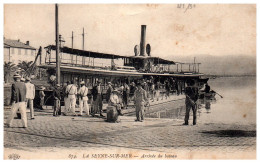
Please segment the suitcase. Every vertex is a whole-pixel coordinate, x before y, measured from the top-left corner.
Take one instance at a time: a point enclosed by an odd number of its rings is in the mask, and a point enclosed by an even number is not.
[[[107,122],[116,122],[118,118],[118,113],[115,106],[108,106],[107,109]]]

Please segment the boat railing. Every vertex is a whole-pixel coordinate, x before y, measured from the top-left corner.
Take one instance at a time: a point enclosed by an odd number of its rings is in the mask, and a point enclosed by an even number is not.
[[[150,73],[169,74],[194,74],[199,73],[199,64],[201,63],[177,63],[176,65],[166,66],[168,65],[160,66],[153,66],[149,69],[139,69],[138,72],[145,73]],[[89,68],[94,69],[105,70],[109,70],[128,71],[132,71],[130,72],[137,71],[134,67],[124,66],[119,66],[115,65],[113,66],[110,64],[106,63],[102,63],[94,61],[89,61],[77,59],[68,59],[62,58],[61,61],[61,65],[67,66],[78,67]],[[46,65],[56,64],[56,58],[48,58],[45,62]]]
[[[108,65],[104,63],[100,63],[96,62],[94,64],[89,62],[84,62],[86,63],[81,62],[78,60],[65,59],[61,59],[61,65],[69,66],[89,68],[96,69],[100,69],[111,70],[111,66]],[[49,65],[56,64],[56,59],[54,58],[49,58],[48,61],[45,62],[45,64]]]

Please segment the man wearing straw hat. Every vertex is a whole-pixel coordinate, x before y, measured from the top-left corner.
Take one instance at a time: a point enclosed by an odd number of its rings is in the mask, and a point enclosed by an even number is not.
[[[119,115],[122,115],[121,110],[121,105],[120,100],[118,96],[118,94],[119,94],[117,90],[116,89],[111,92],[110,98],[107,109],[107,121],[110,122],[118,122],[116,123],[120,122]]]
[[[136,118],[138,118],[134,121],[138,121],[143,122],[144,118],[144,106],[146,102],[148,102],[146,91],[143,89],[140,82],[138,82],[137,85],[137,89],[134,94],[135,107],[136,111]]]
[[[7,127],[12,127],[12,122],[19,108],[21,114],[21,118],[23,123],[23,128],[27,128],[27,124],[26,107],[26,89],[25,84],[20,81],[21,80],[21,76],[19,74],[15,74],[14,77],[13,76],[15,82],[12,85],[11,102],[12,104],[11,113],[6,123]]]
[[[20,82],[24,82],[23,83],[25,82],[25,78],[21,77]]]
[[[121,102],[118,96],[119,95],[119,91],[116,89],[112,91],[108,105],[115,106],[117,110],[118,114],[119,115],[123,116],[121,109],[122,105],[121,107]]]
[[[89,111],[88,98],[87,93],[88,95],[88,89],[85,85],[85,83],[86,82],[82,81],[81,80],[80,85],[81,86],[78,92],[79,98],[80,114],[81,117],[83,114],[83,108],[84,110],[85,111],[87,116],[89,116]]]
[[[35,97],[35,88],[34,84],[31,83],[31,81],[30,77],[26,77],[26,80],[25,84],[27,92],[26,93],[27,105],[29,104],[30,111],[30,115],[31,119],[34,119],[34,112],[33,101]]]

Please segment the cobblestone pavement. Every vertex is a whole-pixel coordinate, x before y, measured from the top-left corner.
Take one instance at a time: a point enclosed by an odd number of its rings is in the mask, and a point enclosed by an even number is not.
[[[21,128],[21,121],[16,119],[13,123],[14,128],[4,128],[4,145],[6,153],[15,152],[28,152],[31,154],[39,152],[43,152],[60,153],[60,151],[66,151],[96,152],[115,151],[116,153],[125,151],[134,153],[138,155],[143,152],[147,153],[175,153],[180,159],[205,158],[251,158],[255,158],[256,146],[256,124],[252,123],[246,124],[232,123],[206,122],[200,121],[200,116],[198,119],[198,125],[194,126],[183,126],[183,116],[178,119],[146,118],[144,122],[134,122],[135,116],[124,116],[120,117],[121,123],[107,123],[103,118],[63,116],[57,117],[52,117],[52,110],[45,110],[43,111],[36,111],[36,116],[35,120],[28,120],[28,129]],[[161,104],[160,108],[170,107],[173,102]],[[11,109],[5,108],[5,121]],[[208,153],[214,153],[223,156],[213,156]],[[59,158],[64,158],[64,155]]]

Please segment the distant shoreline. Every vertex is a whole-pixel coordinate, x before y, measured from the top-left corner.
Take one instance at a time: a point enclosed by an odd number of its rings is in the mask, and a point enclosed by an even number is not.
[[[204,75],[209,78],[214,78],[227,77],[256,77],[256,75]]]

